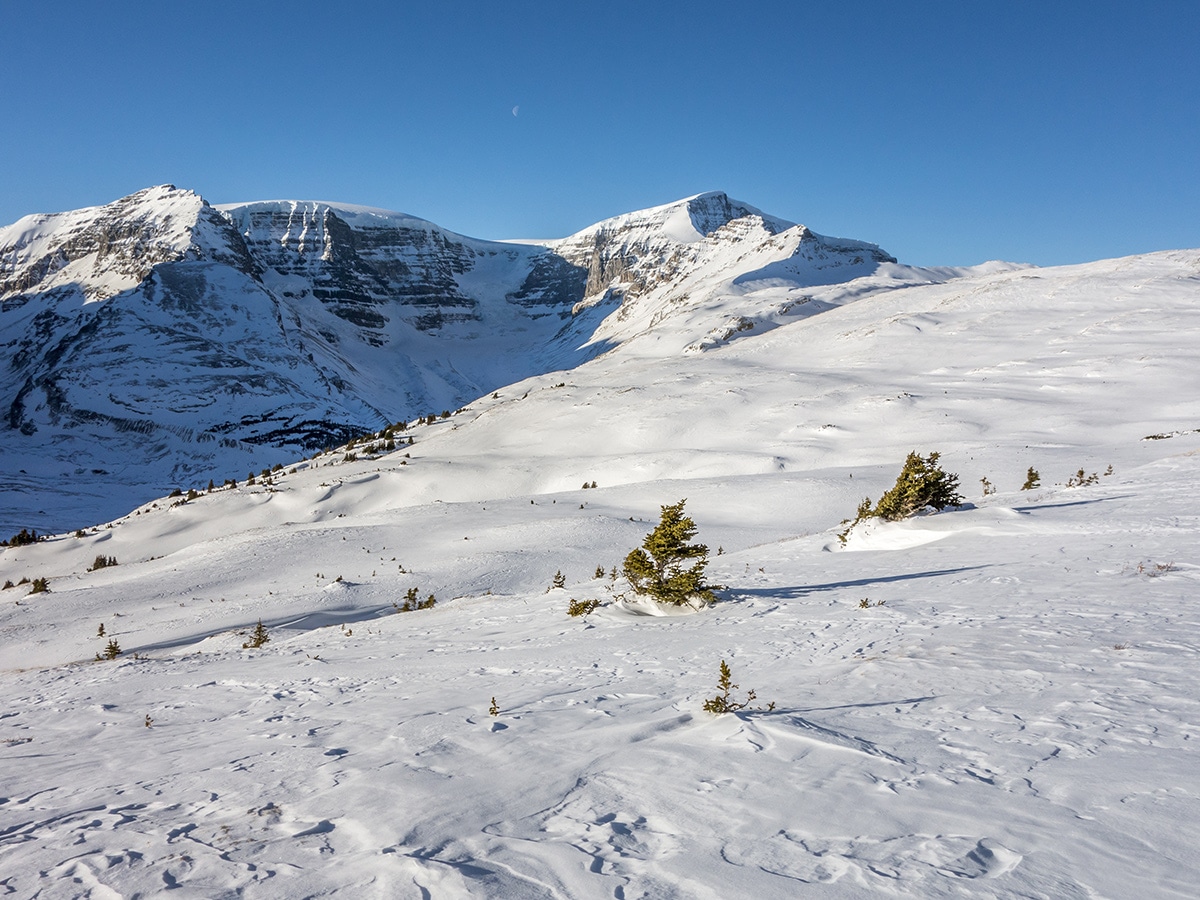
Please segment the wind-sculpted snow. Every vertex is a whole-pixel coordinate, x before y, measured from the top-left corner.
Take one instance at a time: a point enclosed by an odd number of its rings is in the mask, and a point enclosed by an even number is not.
[[[775,287],[742,296],[751,329],[687,353],[674,352],[702,317],[673,319],[577,367],[500,387],[450,417],[410,427],[393,453],[343,447],[239,487],[150,501],[107,525],[0,551],[0,676],[0,886],[13,898],[94,896],[611,897],[1194,897],[1196,883],[1200,590],[1200,405],[1194,389],[1200,358],[1199,253],[1191,250],[1062,268],[920,273],[886,264],[858,283],[810,285],[795,310],[777,311]],[[686,497],[723,602],[690,615],[648,616],[613,570],[656,524],[661,507]],[[911,451],[939,451],[967,495],[963,507],[839,533],[864,495],[879,498]],[[761,707],[715,717],[706,711],[722,660]],[[433,608],[401,613],[408,591],[437,598]],[[571,599],[605,601],[584,619],[567,617]],[[1038,489],[1019,490],[1030,466],[1041,472]],[[271,641],[246,648],[260,620]],[[110,640],[123,652],[99,662]]]
[[[212,207],[193,192],[160,185],[102,207],[24,219],[0,232],[0,339],[10,362],[0,376],[0,442],[6,461],[1,529],[58,530],[106,519],[171,487],[218,483],[330,446],[393,422],[454,408],[524,377],[574,366],[645,334],[668,342],[655,353],[709,346],[711,333],[725,334],[729,303],[756,291],[753,319],[765,325],[775,309],[792,308],[799,288],[867,275],[889,258],[872,245],[822,238],[716,193],[609,220],[549,246],[476,240],[402,213],[324,202],[271,201]]]

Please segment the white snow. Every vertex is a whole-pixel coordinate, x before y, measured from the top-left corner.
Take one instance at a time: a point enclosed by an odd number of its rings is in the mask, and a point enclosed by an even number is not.
[[[858,283],[813,288],[794,313],[765,305],[783,298],[729,294],[727,312],[761,324],[684,354],[706,312],[672,318],[577,369],[532,378],[479,399],[455,417],[409,430],[416,442],[380,459],[343,462],[340,451],[264,485],[147,505],[106,527],[0,553],[0,579],[48,577],[49,593],[0,592],[0,884],[11,896],[352,897],[1190,897],[1200,882],[1198,796],[1200,491],[1200,251],[1179,251],[1058,269],[892,270]],[[592,575],[618,564],[656,522],[659,506],[683,498],[712,552],[710,573],[725,601],[693,615],[649,616],[611,601],[584,621],[566,616],[569,598],[610,600],[623,586]],[[939,451],[970,503],[960,510],[854,530],[844,551],[835,534],[865,494],[877,499],[910,450]],[[722,661],[774,711],[704,713]],[[438,598],[433,610],[396,613],[409,587]],[[260,618],[273,639],[259,650],[241,647]],[[116,661],[92,661],[111,637],[125,652]],[[1100,477],[1088,487],[1063,486],[1079,467]],[[1041,472],[1041,489],[1017,491],[1030,465]],[[86,572],[96,555],[117,556],[119,566]],[[567,589],[548,590],[556,570],[567,575]]]

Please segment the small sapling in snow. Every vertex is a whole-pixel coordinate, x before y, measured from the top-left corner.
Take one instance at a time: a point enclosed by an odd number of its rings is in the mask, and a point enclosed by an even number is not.
[[[491,716],[498,716],[500,711],[495,698],[494,695],[491,699],[491,703],[488,711]]]
[[[248,641],[243,644],[243,649],[255,649],[263,646],[270,641],[270,637],[260,618]]]
[[[1065,485],[1068,488],[1093,485],[1099,481],[1099,475],[1094,472],[1089,475],[1085,475],[1085,470],[1081,467],[1073,476],[1069,477]]]
[[[723,659],[720,665],[720,674],[718,682],[718,689],[722,692],[716,696],[705,701],[702,707],[707,711],[714,714],[722,714],[746,709],[757,698],[754,690],[747,691],[746,701],[738,702],[731,699],[731,692],[739,687],[731,681],[731,669]],[[774,711],[775,703],[771,702],[765,707],[756,707],[759,711]]]
[[[121,655],[122,651],[118,643],[115,639],[110,639],[107,644],[103,652],[96,654],[96,660],[111,660],[115,659]]]

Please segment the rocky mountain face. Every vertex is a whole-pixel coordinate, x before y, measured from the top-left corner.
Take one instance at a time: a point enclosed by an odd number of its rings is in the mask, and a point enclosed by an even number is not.
[[[103,520],[174,486],[203,485],[297,457],[391,422],[452,408],[525,377],[577,365],[608,349],[655,335],[670,320],[670,334],[701,338],[766,289],[776,314],[788,296],[809,286],[865,276],[893,260],[872,244],[828,239],[715,193],[607,220],[563,240],[539,246],[467,238],[405,214],[331,203],[276,201],[214,207],[190,191],[159,185],[101,207],[27,217],[0,231],[0,446],[6,503],[0,530],[73,528]]]

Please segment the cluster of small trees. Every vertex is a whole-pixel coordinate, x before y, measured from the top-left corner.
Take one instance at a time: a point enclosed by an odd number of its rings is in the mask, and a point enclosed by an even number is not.
[[[23,528],[20,532],[14,535],[7,540],[0,540],[0,547],[17,547],[29,545],[45,540],[45,536],[39,536],[36,530],[31,531]]]

